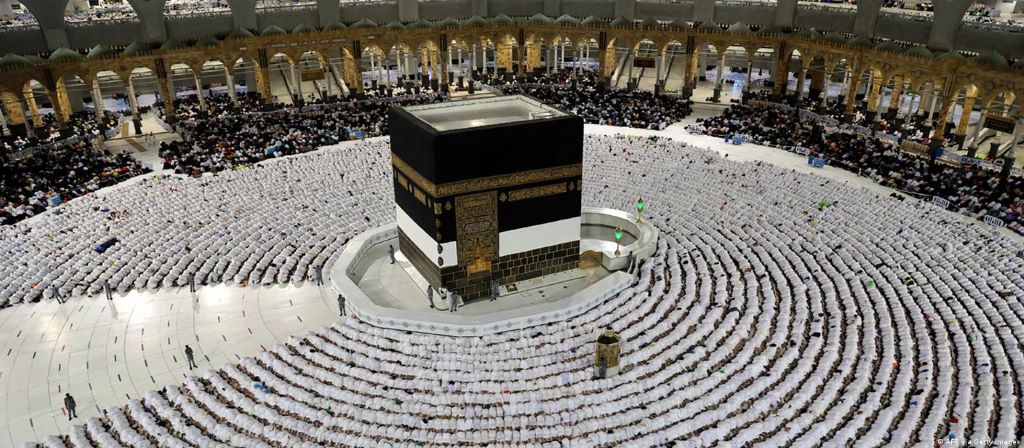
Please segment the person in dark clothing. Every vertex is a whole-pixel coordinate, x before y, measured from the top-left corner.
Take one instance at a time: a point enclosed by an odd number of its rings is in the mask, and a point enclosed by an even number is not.
[[[193,349],[187,345],[185,345],[184,350],[185,355],[189,365],[190,370],[198,367],[195,361]]]
[[[74,398],[69,394],[71,393],[66,393],[64,399],[64,404],[68,414],[68,421],[72,420],[73,418],[77,418],[76,407],[76,403]]]

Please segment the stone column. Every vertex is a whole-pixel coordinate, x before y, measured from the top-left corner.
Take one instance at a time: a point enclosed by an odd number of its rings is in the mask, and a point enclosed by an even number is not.
[[[842,87],[840,91],[840,95],[846,97],[855,96],[855,93],[850,91],[851,81],[853,77],[850,68],[849,61],[844,67],[844,72],[843,83]]]
[[[260,66],[255,72],[256,84],[257,90],[261,96],[264,103],[268,104],[272,102],[273,98],[269,80],[269,68],[265,66]]]
[[[421,80],[425,86],[428,81],[429,77],[428,70],[428,61],[429,63],[428,51],[425,47],[420,50],[420,72]]]
[[[377,58],[374,53],[370,53],[370,85],[374,85],[373,84],[377,75]],[[359,73],[362,74],[362,67],[360,64],[359,69]]]
[[[8,126],[8,121],[5,115],[4,108],[0,106],[0,135],[10,135],[10,130]]]
[[[541,66],[541,58],[542,52],[541,47],[539,43],[535,43],[531,45],[526,45],[526,54],[525,52],[526,61],[524,69],[527,68],[531,71]]]
[[[0,0],[0,17],[4,16],[13,15],[13,11],[11,3],[11,0]],[[6,129],[6,121],[3,121],[4,125],[4,129]]]
[[[96,120],[98,122],[102,122],[104,115],[104,109],[103,98],[101,90],[98,79],[94,79],[92,83],[92,96],[95,110]]]
[[[163,98],[165,107],[165,114],[169,117],[173,117],[176,115],[175,108],[176,96],[175,98],[173,82],[169,77],[158,77],[158,81]],[[135,104],[133,113],[137,113],[137,99]]]
[[[441,78],[440,84],[444,86],[442,90],[447,90],[447,87],[450,86],[450,81],[448,77],[448,68],[451,58],[450,46],[447,51],[440,52],[441,58],[439,69],[441,72]]]
[[[69,96],[63,82],[57,82],[52,88],[55,93],[56,100],[52,105],[54,110],[54,114],[58,124],[61,126],[65,126],[70,117],[72,110]]]
[[[300,72],[299,65],[300,61],[292,64],[292,83],[295,87],[295,96],[297,96],[300,101],[304,101],[307,99],[302,94],[302,76],[298,73]]]
[[[663,65],[662,57],[655,55],[655,83],[656,85],[660,81],[661,75],[660,75]]]
[[[23,93],[30,112],[32,117],[32,127],[41,127],[43,124],[42,118],[39,113],[37,102],[36,103],[34,92],[31,87],[26,87]]]
[[[855,110],[857,92],[863,72],[855,71],[850,75],[848,92],[846,100],[845,114],[849,115],[853,114]],[[857,68],[859,69],[859,64]]]
[[[933,88],[930,92],[930,105],[927,110],[928,116],[929,121],[933,120],[935,116],[937,107],[939,106],[937,91],[935,90],[933,84]]]
[[[744,91],[749,92],[751,87],[752,81],[753,56],[751,56],[748,61],[747,71],[746,82],[744,86]]]
[[[227,85],[228,85],[228,94],[233,104],[237,106],[238,105],[238,101],[234,78],[233,74],[229,68],[225,65],[224,67]]]
[[[961,136],[966,135],[967,128],[969,124],[969,119],[973,109],[974,104],[976,100],[976,96],[967,96],[964,101],[961,118],[956,129],[956,134]]]
[[[201,72],[194,72],[195,85],[197,96],[201,110],[207,110],[207,105],[205,99],[203,95],[201,79]]]
[[[942,103],[940,107],[939,113],[934,132],[934,138],[938,139],[940,138],[944,138],[946,125],[950,115],[950,111],[956,101],[952,94],[945,94],[942,98]]]
[[[868,106],[867,108],[869,112],[877,112],[877,108],[879,100],[879,94],[881,87],[882,80],[878,77],[872,76],[870,88],[870,93],[868,96]]]
[[[25,107],[20,98],[17,102],[18,109],[27,132],[27,136],[35,136],[34,127],[32,123],[28,118],[28,114],[26,112]]]
[[[786,55],[779,60],[776,66],[776,70],[774,74],[775,80],[775,85],[774,90],[776,95],[785,95],[788,85],[788,79],[790,71],[790,63],[791,59],[790,55]]]
[[[724,82],[724,69],[726,57],[725,51],[723,51],[720,56],[718,63],[717,72],[717,77],[716,84],[719,91],[723,88]]]
[[[805,83],[806,73],[805,69],[801,66],[795,74],[797,76],[796,93],[796,97],[798,100],[803,98],[804,92],[803,88]]]
[[[129,74],[127,86],[127,90],[130,108],[133,116],[138,114],[138,102],[136,94],[134,88],[134,83],[130,74]]]
[[[686,59],[686,66],[684,84],[687,87],[694,89],[698,78],[698,70],[699,54],[697,50],[685,55]]]
[[[984,127],[986,120],[987,115],[990,109],[986,107],[982,108],[980,117],[976,127],[973,133],[972,139],[974,140],[973,143],[976,147],[977,141]]]
[[[403,22],[412,22],[417,20],[420,18],[418,8],[418,0],[399,0],[397,4],[399,20]],[[338,4],[336,1],[333,7],[337,10]]]
[[[890,113],[895,117],[897,116],[901,105],[902,95],[904,84],[903,80],[901,76],[896,76],[894,79],[894,86],[891,95],[891,99],[889,107]]]
[[[478,69],[477,64],[478,59],[477,48],[477,44],[473,43],[470,49],[471,54],[470,61],[470,73],[476,73]]]
[[[326,85],[326,95],[329,97],[334,95],[333,90],[334,90],[333,85],[334,85],[333,81],[331,77],[331,66],[330,62],[325,62],[327,64],[321,63],[321,67],[324,71],[324,78]]]
[[[924,83],[922,83],[921,90],[921,97],[919,106],[915,114],[918,116],[924,115],[930,112],[929,108],[934,94],[933,89],[934,86],[929,83],[929,88],[924,88]]]

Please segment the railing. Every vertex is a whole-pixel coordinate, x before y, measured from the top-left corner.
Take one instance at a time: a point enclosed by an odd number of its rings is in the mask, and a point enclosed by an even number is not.
[[[985,31],[996,31],[1014,33],[1019,33],[1024,32],[1024,23],[1008,23],[996,21],[994,22],[982,22],[970,20],[964,20],[961,25],[962,28],[970,28]]]
[[[307,10],[316,7],[316,2],[302,2],[304,3],[288,4],[257,4],[256,10],[261,11],[292,11]]]
[[[137,16],[130,17],[104,18],[74,18],[76,19],[66,18],[66,24],[70,27],[87,27],[99,23],[139,23],[141,19]]]
[[[833,12],[837,12],[845,14],[856,14],[856,6],[843,3],[820,2],[806,1],[798,2],[798,8],[804,10],[824,11]]]
[[[775,2],[752,0],[722,0],[717,2],[716,1],[716,6],[746,7],[760,8],[773,8],[777,6]]]
[[[41,26],[37,23],[21,23],[23,24],[0,25],[0,33],[9,32],[14,32],[34,30],[39,30]]]
[[[198,11],[189,11],[165,10],[164,15],[169,18],[192,18],[215,17],[223,16],[232,14],[230,8],[226,8],[222,9],[214,9]]]

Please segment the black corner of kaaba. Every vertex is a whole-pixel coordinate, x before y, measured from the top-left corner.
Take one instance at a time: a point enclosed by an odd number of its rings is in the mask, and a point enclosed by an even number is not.
[[[399,217],[400,249],[431,285],[457,291],[468,301],[489,296],[491,280],[507,284],[578,267],[583,145],[583,120],[576,116],[567,115],[445,130],[439,130],[402,108],[392,108],[390,114],[393,178],[396,204],[405,217]],[[543,247],[530,246],[530,231],[535,227],[545,230],[556,228],[568,229],[553,240],[550,233],[537,240],[553,243]],[[576,222],[575,234],[568,223]],[[505,241],[508,247],[500,247],[500,241]]]

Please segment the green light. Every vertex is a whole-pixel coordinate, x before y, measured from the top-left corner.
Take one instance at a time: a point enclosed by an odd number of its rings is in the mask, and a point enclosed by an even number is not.
[[[617,227],[614,234],[616,241],[621,241],[622,238],[624,233],[623,232],[621,228],[622,227]]]
[[[636,205],[636,209],[641,212],[642,212],[645,206],[645,201],[641,198],[637,201]]]

